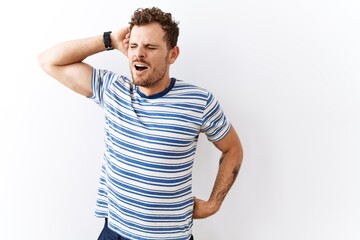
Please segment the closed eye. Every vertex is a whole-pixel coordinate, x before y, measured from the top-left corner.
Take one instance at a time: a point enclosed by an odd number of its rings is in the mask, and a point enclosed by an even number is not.
[[[146,44],[145,47],[150,50],[154,50],[158,49],[158,46],[156,45],[150,44]]]

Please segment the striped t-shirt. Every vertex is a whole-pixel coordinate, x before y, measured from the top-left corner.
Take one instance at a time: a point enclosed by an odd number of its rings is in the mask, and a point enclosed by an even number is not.
[[[203,89],[172,77],[170,86],[162,92],[151,96],[146,96],[126,77],[107,71],[93,68],[92,80],[93,100],[103,108],[105,125],[104,131],[105,147],[96,204],[96,216],[108,218],[108,228],[129,239],[164,239],[183,240],[190,239],[193,223],[192,218],[193,206],[192,183],[192,168],[199,134],[203,132],[211,142],[218,141],[228,133],[230,125],[218,103],[211,93]]]

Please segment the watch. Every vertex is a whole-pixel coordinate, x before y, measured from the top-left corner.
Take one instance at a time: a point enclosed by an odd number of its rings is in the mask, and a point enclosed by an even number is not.
[[[106,50],[112,50],[114,49],[112,45],[111,44],[111,39],[110,37],[111,31],[107,31],[109,32],[104,32],[103,36],[103,40],[105,47]]]

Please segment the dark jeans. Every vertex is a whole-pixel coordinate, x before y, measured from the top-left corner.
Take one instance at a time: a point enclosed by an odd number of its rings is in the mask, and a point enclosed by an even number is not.
[[[105,224],[103,229],[98,238],[98,240],[129,240],[126,238],[121,236],[110,229],[108,228],[107,219],[106,217],[105,222]],[[193,236],[191,236],[190,240],[194,240]]]

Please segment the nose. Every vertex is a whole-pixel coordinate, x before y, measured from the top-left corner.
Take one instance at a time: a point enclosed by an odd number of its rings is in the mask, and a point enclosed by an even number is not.
[[[135,50],[134,55],[135,58],[140,58],[140,59],[145,57],[145,53],[143,49],[144,48],[139,47]]]

